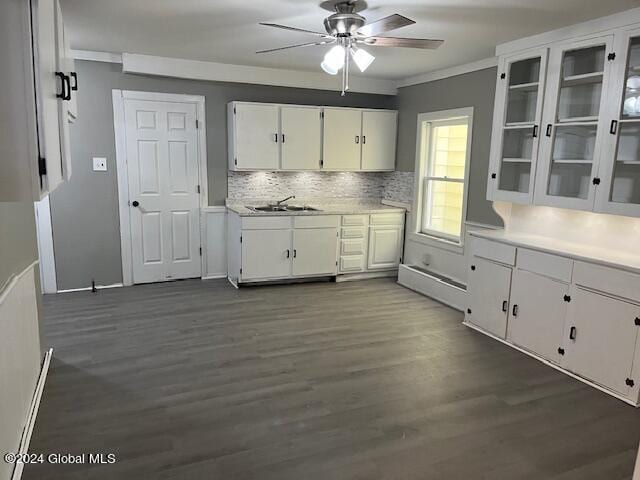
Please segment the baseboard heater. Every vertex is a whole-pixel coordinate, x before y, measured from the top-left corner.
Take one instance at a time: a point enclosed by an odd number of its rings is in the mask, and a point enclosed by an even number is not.
[[[465,310],[467,290],[464,284],[438,273],[430,271],[422,267],[410,265],[400,265],[398,276],[398,283],[405,287],[432,298],[451,307],[461,311]]]

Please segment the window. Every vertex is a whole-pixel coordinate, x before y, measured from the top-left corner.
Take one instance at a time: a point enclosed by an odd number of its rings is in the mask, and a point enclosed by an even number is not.
[[[421,214],[419,216],[420,224],[416,226],[419,233],[455,242],[461,243],[466,206],[466,187],[468,172],[472,117],[472,109],[459,110],[420,115],[419,120],[419,130],[421,137],[419,144],[417,174],[421,180],[418,203]]]

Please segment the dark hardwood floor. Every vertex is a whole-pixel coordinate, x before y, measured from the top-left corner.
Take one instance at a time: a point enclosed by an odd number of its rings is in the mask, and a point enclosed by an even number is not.
[[[640,414],[637,410],[461,325],[462,314],[399,286],[389,279],[338,284],[324,283],[234,289],[225,281],[186,281],[45,297],[45,336],[55,353],[30,448],[35,453],[116,453],[117,463],[110,465],[30,465],[25,468],[23,479],[182,479],[307,479],[492,479],[618,480],[630,478],[640,438]]]

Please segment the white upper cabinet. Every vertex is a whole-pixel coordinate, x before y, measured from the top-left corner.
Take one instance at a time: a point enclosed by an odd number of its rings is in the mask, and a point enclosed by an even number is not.
[[[498,47],[499,61],[487,199],[632,216],[640,216],[640,9],[634,9],[619,15],[599,19],[598,29],[594,32],[593,21],[550,33],[545,41],[544,35],[532,37],[527,49],[528,38]],[[572,32],[573,38],[567,36],[566,32]]]
[[[360,170],[361,164],[362,111],[356,109],[334,108],[324,108],[324,117],[323,156],[322,170]]]
[[[494,200],[498,200],[530,203],[533,197],[534,181],[538,152],[538,147],[546,76],[547,48],[531,50],[523,54],[502,58],[500,62],[495,104],[496,124],[493,132],[488,194]]]
[[[229,163],[231,169],[244,170],[277,170],[280,164],[279,160],[280,150],[279,115],[279,106],[270,104],[242,103],[229,104],[230,127],[229,132]]]
[[[316,170],[320,167],[322,135],[322,109],[318,107],[290,106],[283,106],[280,110],[281,128],[280,132],[281,148],[281,170]]]
[[[592,210],[594,206],[599,161],[604,156],[603,143],[607,134],[606,106],[608,86],[611,76],[613,62],[608,59],[613,47],[613,36],[609,35],[578,42],[569,42],[552,47],[549,65],[547,98],[544,111],[545,139],[542,146],[540,170],[537,179],[535,198],[536,204],[575,209]]]
[[[67,113],[72,90],[70,72],[64,45],[62,12],[57,0],[8,0],[0,3],[0,29],[6,42],[1,56],[4,65],[11,65],[16,68],[4,68],[0,73],[0,81],[7,86],[0,94],[0,113],[7,119],[11,119],[1,131],[0,142],[3,161],[0,167],[0,201],[16,201],[39,200],[58,186],[70,175],[70,152],[67,125]]]
[[[610,153],[603,157],[600,169],[601,187],[597,190],[596,201],[596,211],[600,212],[634,216],[640,216],[640,28],[627,31],[617,37],[614,46],[617,63],[611,84],[611,91],[608,116],[609,124],[605,151]]]
[[[395,167],[397,127],[397,111],[365,109],[238,102],[230,102],[228,106],[228,149],[230,170],[307,171],[392,171]]]
[[[381,171],[388,170],[392,171],[395,169],[396,149],[397,112],[393,111],[362,111],[361,164],[361,169],[367,171]]]

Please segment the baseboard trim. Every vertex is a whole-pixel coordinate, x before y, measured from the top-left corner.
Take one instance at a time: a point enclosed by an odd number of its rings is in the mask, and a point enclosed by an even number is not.
[[[58,290],[57,293],[68,293],[86,291],[91,291],[93,287],[81,287],[83,288],[68,289]],[[119,288],[124,286],[123,283],[115,283],[117,284],[105,285],[97,285],[95,288],[98,290],[104,289]]]
[[[23,455],[28,453],[29,446],[42,397],[43,392],[53,353],[53,348],[49,348],[44,357],[39,377],[29,411],[27,420],[20,443],[19,454]],[[20,480],[25,465],[21,462],[17,462],[14,469],[11,480]]]
[[[438,301],[459,311],[464,311],[466,302],[467,292],[463,289],[446,282],[441,279],[405,265],[400,265],[398,276],[398,283],[403,286]]]
[[[394,277],[398,275],[398,269],[392,269],[394,270],[375,272],[368,272],[348,274],[341,274],[337,275],[335,280],[337,283],[351,281],[355,281],[371,279],[377,278]]]
[[[511,343],[506,340],[496,336],[469,322],[464,319],[463,325],[478,332],[531,357],[552,368],[600,391],[637,408],[640,407],[640,404],[637,404],[621,395],[598,384],[577,375],[563,368],[536,354],[519,347]]]

